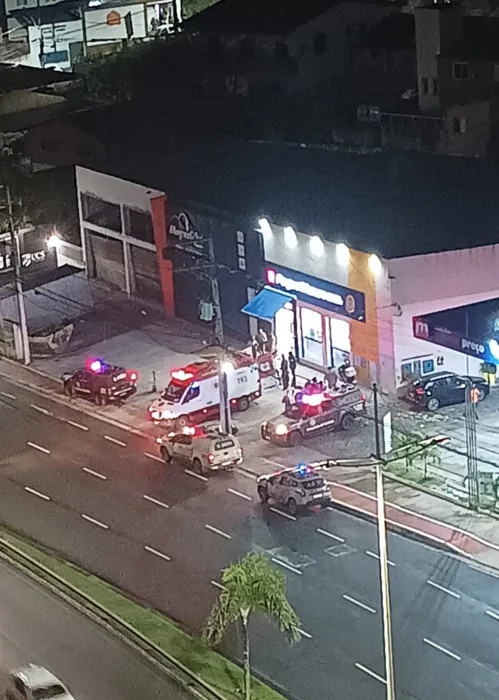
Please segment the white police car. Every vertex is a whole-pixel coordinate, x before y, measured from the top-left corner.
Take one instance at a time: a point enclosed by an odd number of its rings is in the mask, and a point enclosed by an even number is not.
[[[260,476],[257,481],[257,489],[261,502],[265,504],[269,501],[286,506],[291,515],[295,515],[300,507],[313,508],[323,508],[330,504],[331,500],[330,488],[323,477],[311,466],[301,464],[294,468],[284,469],[268,475]]]

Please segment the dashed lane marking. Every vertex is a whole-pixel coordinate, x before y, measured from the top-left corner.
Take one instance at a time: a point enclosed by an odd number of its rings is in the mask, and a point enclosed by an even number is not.
[[[246,500],[251,501],[252,499],[251,497],[245,494],[231,488],[228,488],[227,491],[232,494]]]
[[[126,447],[127,446],[126,443],[123,442],[117,439],[107,435],[104,435],[104,439],[108,440],[108,441],[118,445],[122,447]]]
[[[87,467],[83,467],[82,470],[87,473],[93,476],[102,480],[108,480],[108,477]]]
[[[461,599],[461,595],[439,584],[428,579],[427,582],[429,585],[457,599]]]
[[[270,507],[269,510],[286,518],[293,521],[296,521],[296,517],[283,511],[279,509],[274,507]]]
[[[342,543],[346,541],[342,538],[337,536],[327,531],[320,528],[316,528],[316,531],[321,534],[325,536],[335,540]]]
[[[307,632],[302,629],[300,629],[300,634],[304,637],[310,639],[312,638],[312,635],[311,635]]]
[[[227,539],[232,539],[231,535],[212,526],[208,524],[205,524],[205,528]]]
[[[164,464],[164,460],[160,457],[151,453],[145,451],[144,456],[148,457],[148,458],[161,463]]]
[[[27,444],[29,446],[37,450],[46,454],[50,454],[50,450],[49,450],[34,443],[28,441]]]
[[[379,558],[380,558],[378,554],[369,550],[366,550],[365,554],[372,558],[377,559],[379,562]],[[395,566],[395,563],[389,560],[387,560],[388,565],[391,566]]]
[[[184,473],[185,473],[204,482],[208,481],[208,478],[202,475],[192,471],[188,469],[184,469]]]
[[[67,423],[81,430],[85,431],[89,431],[89,427],[86,426],[74,421],[70,420],[66,420]]]
[[[171,557],[153,548],[146,545],[145,544],[144,548],[146,551],[154,555],[167,561],[171,561]]]
[[[108,525],[85,514],[81,514],[81,517],[85,520],[103,529],[108,530],[109,530],[109,526]]]
[[[1,395],[6,398],[13,400],[17,400],[17,397],[14,395],[10,393],[2,391],[0,391],[0,395]]]
[[[485,614],[494,619],[498,621],[499,621],[499,614],[496,612],[490,610],[486,610],[485,613]]]
[[[355,662],[354,665],[357,668],[373,678],[386,685],[386,680],[382,677],[377,674],[373,671],[359,663]]]
[[[46,501],[50,501],[51,499],[50,497],[36,490],[26,486],[25,485],[24,490],[31,494],[36,496]]]
[[[348,596],[350,595],[343,594],[342,597],[346,600],[359,607],[373,614],[376,614],[376,610],[373,608],[352,597]]]
[[[461,661],[461,657],[458,655],[447,649],[427,638],[423,638],[423,642],[442,652],[457,661]]]
[[[53,413],[44,408],[34,404],[30,404],[30,407],[36,411],[48,416],[53,416]]]
[[[170,507],[167,504],[150,496],[144,494],[142,498],[150,502],[163,508],[167,509]]]
[[[296,574],[301,575],[303,574],[303,572],[296,568],[277,558],[272,557],[271,560],[272,561],[276,564]]]

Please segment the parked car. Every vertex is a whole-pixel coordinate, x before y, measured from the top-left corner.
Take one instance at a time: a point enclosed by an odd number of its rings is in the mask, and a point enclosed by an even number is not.
[[[237,438],[233,435],[228,435],[215,430],[206,430],[201,427],[187,427],[177,432],[172,432],[163,437],[157,438],[157,442],[160,446],[160,453],[164,461],[168,463],[175,459],[182,462],[193,469],[197,473],[201,474],[209,471],[228,470],[243,462],[243,451]]]
[[[465,402],[466,390],[476,390],[476,401],[482,401],[490,392],[490,385],[481,377],[475,377],[460,375],[450,372],[441,371],[413,380],[408,388],[406,396],[407,400],[419,408],[431,411],[436,411],[442,406],[456,404]]]
[[[331,494],[330,489],[324,478],[311,466],[302,464],[294,468],[280,470],[271,474],[260,476],[257,481],[257,490],[262,503],[272,502],[286,506],[291,515],[295,515],[299,508],[325,508],[331,503]]]
[[[117,402],[125,400],[136,392],[137,388],[138,375],[135,370],[127,370],[122,367],[108,364],[100,360],[94,359],[87,362],[84,368],[73,372],[69,372],[62,375],[64,393],[69,396],[81,396],[92,400],[99,405],[104,405],[110,402]]]

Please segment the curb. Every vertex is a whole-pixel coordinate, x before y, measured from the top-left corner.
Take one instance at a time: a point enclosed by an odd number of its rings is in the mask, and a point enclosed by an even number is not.
[[[0,377],[5,379],[11,383],[20,387],[41,395],[59,404],[71,409],[107,423],[127,432],[134,434],[149,440],[154,437],[143,431],[132,427],[122,422],[107,416],[71,403],[70,401],[57,394],[52,390],[37,386],[34,386],[23,380],[12,376],[4,372],[0,371]],[[51,379],[51,381],[57,381],[49,375],[41,375]],[[37,370],[28,369],[31,371],[37,374]]]
[[[462,508],[465,510],[469,510],[464,504],[453,498],[444,494],[441,494],[432,490],[424,485],[416,484],[408,479],[390,473],[386,471],[383,471],[383,477],[390,481],[396,482],[418,491],[447,502],[451,504]],[[445,525],[447,523],[441,523]]]

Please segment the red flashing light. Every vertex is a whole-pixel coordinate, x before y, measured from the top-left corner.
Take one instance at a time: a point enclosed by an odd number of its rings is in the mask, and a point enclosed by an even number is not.
[[[136,382],[138,381],[138,373],[135,371],[130,371],[129,374],[129,380],[135,383]]]
[[[231,398],[230,403],[234,405],[237,404],[237,399],[232,399]]]
[[[172,378],[182,382],[190,380],[194,378],[194,376],[191,372],[186,372],[182,369],[177,369],[179,370],[174,370],[170,373]]]
[[[320,406],[324,401],[324,393],[320,393],[308,394],[303,394],[301,399],[302,403],[309,406],[314,407]]]
[[[421,396],[425,393],[423,388],[417,388],[416,390],[416,394],[420,396]]]
[[[103,361],[99,359],[91,359],[86,361],[86,366],[88,370],[95,373],[99,373],[103,370],[105,365]]]
[[[212,464],[214,462],[215,456],[211,453],[207,455],[207,460],[209,464]]]

